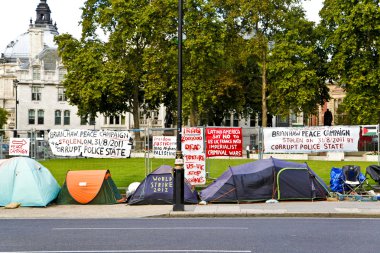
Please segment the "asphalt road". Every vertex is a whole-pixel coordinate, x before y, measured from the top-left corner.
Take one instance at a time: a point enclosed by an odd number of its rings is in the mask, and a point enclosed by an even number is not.
[[[171,219],[85,219],[0,219],[0,253],[7,252],[119,252],[207,252],[255,253],[286,252],[298,253],[315,252],[344,253],[357,252],[378,252],[378,243],[380,219],[326,219],[272,218],[241,218]]]

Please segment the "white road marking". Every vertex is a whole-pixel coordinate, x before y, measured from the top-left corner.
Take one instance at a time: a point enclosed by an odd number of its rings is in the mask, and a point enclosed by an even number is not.
[[[66,227],[62,228],[51,228],[54,230],[248,230],[248,228],[246,227],[153,227],[149,228],[137,227],[132,227],[118,228],[114,227],[106,228],[97,227],[93,228],[87,227],[75,228],[71,228]]]
[[[247,250],[105,250],[101,251],[97,250],[95,251],[87,250],[83,251],[84,250],[80,251],[20,251],[4,252],[0,252],[1,253],[104,253],[108,252],[111,253],[134,253],[132,252],[139,253],[149,253],[174,252],[172,253],[179,252],[177,253],[186,252],[195,252],[216,253],[250,253],[253,251]]]

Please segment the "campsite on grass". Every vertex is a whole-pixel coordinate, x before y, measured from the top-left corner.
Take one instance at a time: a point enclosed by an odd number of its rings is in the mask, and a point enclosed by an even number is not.
[[[0,206],[4,206],[12,202],[18,203],[22,206],[47,206],[53,199],[58,204],[107,204],[126,203],[126,199],[122,197],[131,183],[137,184],[130,197],[128,204],[172,204],[173,189],[172,180],[172,159],[152,159],[148,169],[145,158],[115,159],[107,159],[85,158],[47,160],[38,162],[29,158],[18,157],[4,160],[0,167],[1,188],[0,195]],[[271,200],[324,200],[331,194],[330,183],[332,169],[348,167],[362,168],[364,174],[367,167],[375,166],[371,162],[323,161],[288,161],[272,158],[253,161],[252,159],[209,159],[207,172],[209,176],[205,185],[193,187],[186,182],[185,187],[185,204],[196,204],[200,201],[206,202],[227,203],[251,202]],[[50,190],[36,188],[30,189],[24,186],[33,187],[34,181],[39,186],[43,186],[46,180],[46,185],[53,186]],[[44,197],[41,203],[31,202],[33,198],[32,191]],[[369,176],[366,181],[373,185],[377,183]],[[340,178],[338,182],[344,183],[344,178]],[[363,186],[362,180],[359,186]]]

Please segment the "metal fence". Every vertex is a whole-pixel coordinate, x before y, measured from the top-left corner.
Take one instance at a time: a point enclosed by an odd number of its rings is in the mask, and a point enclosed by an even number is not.
[[[16,130],[4,129],[0,131],[0,159],[9,158],[9,142],[11,137],[15,137],[30,138],[30,157],[37,160],[54,159],[62,158],[54,155],[51,150],[48,141],[48,130],[37,130],[33,129],[25,130]],[[146,128],[144,129],[133,129],[127,130],[132,134],[133,141],[131,157],[142,157],[146,158],[146,168],[150,168],[150,161],[148,160],[155,158],[152,153],[153,145],[153,136],[177,136],[177,129],[173,128]],[[242,140],[243,154],[242,158],[252,158],[255,153],[260,159],[264,153],[263,150],[263,127],[242,127]],[[358,150],[359,155],[366,153],[376,153],[379,149],[379,138],[376,134],[362,139],[359,141]],[[200,126],[205,131],[202,131],[205,133],[206,126]],[[315,153],[315,155],[324,155],[322,154]]]

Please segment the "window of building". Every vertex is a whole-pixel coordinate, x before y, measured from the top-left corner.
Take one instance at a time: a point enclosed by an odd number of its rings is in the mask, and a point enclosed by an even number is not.
[[[63,81],[66,73],[67,72],[63,69],[59,69],[59,78],[60,82],[62,79]]]
[[[40,80],[40,72],[41,72],[40,68],[35,67],[35,69],[34,67],[32,71],[33,75],[33,80]]]
[[[61,117],[61,112],[60,110],[56,110],[55,113],[55,125],[61,125],[61,121],[62,115]]]
[[[86,125],[88,123],[87,116],[80,116],[80,124],[82,125]]]
[[[69,110],[65,110],[64,113],[64,125],[70,125],[70,112]]]
[[[120,116],[118,115],[114,116],[110,116],[110,124],[120,125]]]
[[[37,123],[41,125],[42,124],[44,124],[44,111],[42,110],[38,110],[38,119]]]
[[[120,125],[120,115],[116,115],[115,117],[114,115],[114,124],[116,125]]]
[[[41,89],[43,89],[39,86],[32,86],[32,101],[40,101],[41,99]]]
[[[225,117],[225,126],[231,126],[231,114],[228,113]]]
[[[31,124],[35,124],[35,110],[33,109],[29,109],[28,114],[28,123]]]
[[[87,125],[87,124],[91,125],[95,125],[96,121],[95,120],[95,116],[89,115],[91,116],[85,115],[84,115],[80,117],[81,121],[80,124],[83,125]],[[107,119],[109,118],[105,117],[104,118],[104,124],[107,125]]]
[[[66,92],[65,88],[61,87],[58,87],[58,101],[66,101],[65,90]]]
[[[234,127],[238,127],[239,125],[239,115],[236,113],[234,113],[233,121],[233,125]]]
[[[96,124],[95,115],[90,115],[89,125],[95,125]]]
[[[256,113],[252,113],[250,116],[250,127],[255,127],[256,125]]]

